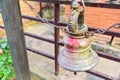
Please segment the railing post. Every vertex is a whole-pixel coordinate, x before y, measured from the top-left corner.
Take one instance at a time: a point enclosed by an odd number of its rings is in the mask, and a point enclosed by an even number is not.
[[[39,15],[42,16],[42,2],[39,2]]]
[[[112,36],[110,41],[109,43],[111,46],[114,39],[114,36]]]
[[[55,75],[58,75],[59,73],[59,65],[57,60],[59,52],[59,36],[60,32],[59,28],[55,28],[55,32],[54,30],[55,34],[54,32],[55,36]],[[54,16],[55,24],[57,24],[59,20],[60,14],[60,5],[58,4],[54,4]]]
[[[5,27],[5,28],[7,35],[8,41],[10,46],[11,54],[13,60],[13,64],[15,71],[16,76],[16,80],[30,80],[30,73],[28,63],[27,55],[26,51],[25,42],[23,31],[21,28],[22,26],[22,22],[21,15],[20,11],[19,0],[0,0],[1,7],[2,11],[2,15]]]

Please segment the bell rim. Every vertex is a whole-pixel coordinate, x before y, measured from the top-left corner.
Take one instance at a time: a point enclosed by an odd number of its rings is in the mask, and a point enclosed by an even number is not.
[[[96,68],[96,64],[97,65],[99,61],[99,57],[95,51],[91,49],[94,53],[95,57],[96,55],[96,59],[94,63],[95,64],[93,64],[90,66],[80,70],[73,70],[69,68],[69,69],[62,65],[61,60],[60,60],[58,55],[58,62],[61,67],[69,71],[74,72],[82,72],[90,70],[94,68],[95,66]]]

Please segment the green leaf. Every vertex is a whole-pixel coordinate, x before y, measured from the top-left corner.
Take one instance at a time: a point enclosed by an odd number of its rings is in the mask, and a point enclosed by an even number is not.
[[[10,55],[8,58],[8,62],[11,63],[12,63],[12,59]]]
[[[8,43],[5,43],[1,44],[1,45],[3,49],[6,48],[7,44]]]
[[[4,40],[0,40],[0,50],[1,48],[3,50],[3,54],[0,55],[0,80],[10,80],[15,77],[15,75],[13,67],[12,60],[10,53],[10,49],[8,43],[6,39],[2,39]]]
[[[6,80],[6,77],[8,76],[4,75],[1,80]]]
[[[7,47],[5,48],[9,49],[10,48],[7,42]]]
[[[0,61],[6,61],[7,57],[6,55],[2,55],[2,57],[0,57]]]
[[[1,43],[5,42],[5,40],[3,39],[1,39],[0,42]]]
[[[0,72],[3,72],[5,68],[4,64],[1,68],[0,66]]]
[[[8,68],[6,68],[3,73],[5,74],[3,75],[7,75],[12,71]]]
[[[5,63],[2,61],[0,61],[0,67]]]
[[[3,75],[3,72],[0,72],[0,79]]]
[[[7,54],[11,51],[6,49],[5,49],[4,52],[6,54]]]

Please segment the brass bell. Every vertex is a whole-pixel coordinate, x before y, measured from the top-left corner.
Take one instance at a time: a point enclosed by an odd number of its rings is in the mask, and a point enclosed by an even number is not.
[[[79,4],[77,0],[74,0],[71,6],[71,10],[69,20],[69,22],[66,30],[64,30],[66,34],[63,39],[64,43],[64,48],[63,48],[58,56],[58,61],[61,66],[66,69],[72,71],[76,72],[79,71],[85,71],[90,69],[94,67],[98,62],[98,56],[94,50],[92,50],[91,45],[90,47],[92,41],[92,37],[93,33],[89,32],[88,33],[88,28],[84,23],[84,10],[85,6],[84,5],[82,10],[80,9],[79,8],[78,4]]]

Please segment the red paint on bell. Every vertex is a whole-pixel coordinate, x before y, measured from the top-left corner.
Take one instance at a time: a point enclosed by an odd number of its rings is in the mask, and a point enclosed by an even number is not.
[[[72,48],[66,48],[66,50],[70,52],[74,52],[75,50]],[[71,54],[71,56],[72,56],[72,55]]]
[[[80,46],[80,41],[76,39],[69,37],[67,37],[67,41],[69,42],[69,45],[74,46]]]

